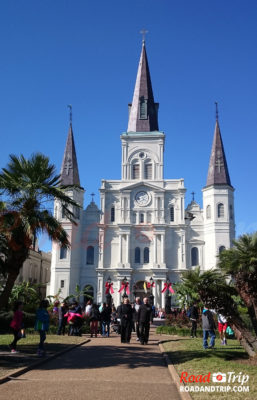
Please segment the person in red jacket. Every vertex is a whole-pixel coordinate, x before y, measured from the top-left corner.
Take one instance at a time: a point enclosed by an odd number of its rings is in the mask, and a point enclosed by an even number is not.
[[[14,315],[12,321],[11,320],[10,327],[11,327],[13,331],[14,339],[12,343],[10,344],[11,352],[12,353],[17,353],[16,347],[17,345],[18,340],[21,339],[22,335],[21,334],[21,329],[23,325],[23,311],[22,313],[23,303],[20,301],[19,301],[15,303],[14,308]]]

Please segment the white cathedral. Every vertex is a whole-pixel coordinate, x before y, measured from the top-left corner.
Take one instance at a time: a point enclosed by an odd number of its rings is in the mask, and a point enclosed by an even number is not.
[[[122,160],[122,180],[103,180],[100,189],[100,210],[93,200],[84,211],[83,206],[84,191],[80,183],[72,126],[70,124],[61,172],[62,184],[67,185],[77,185],[77,188],[66,192],[82,207],[73,209],[78,225],[72,224],[65,216],[61,204],[56,201],[54,205],[54,214],[69,235],[71,247],[67,250],[54,243],[52,248],[51,279],[47,294],[55,295],[60,288],[63,298],[74,292],[75,287],[78,283],[81,289],[86,288],[97,304],[106,301],[105,283],[110,281],[114,292],[111,296],[116,307],[121,301],[123,283],[127,282],[130,292],[129,296],[132,301],[135,296],[144,296],[144,282],[154,282],[151,289],[156,307],[164,307],[166,294],[162,292],[166,282],[178,282],[181,272],[199,265],[202,271],[216,266],[218,253],[231,245],[235,234],[234,211],[234,189],[231,184],[217,116],[206,184],[202,189],[203,197],[203,210],[194,200],[185,208],[185,188],[183,179],[163,179],[163,159],[165,135],[158,127],[158,104],[154,100],[150,75],[145,46],[143,42],[132,103],[129,107],[129,118],[127,131],[121,134]],[[176,302],[174,295],[172,303]]]

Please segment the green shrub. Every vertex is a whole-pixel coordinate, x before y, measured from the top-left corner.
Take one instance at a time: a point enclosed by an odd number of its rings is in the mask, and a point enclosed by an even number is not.
[[[161,326],[157,327],[156,333],[161,334],[175,335],[182,336],[190,336],[191,334],[191,328],[182,328],[174,326],[169,326],[165,325],[167,326]],[[197,334],[200,338],[202,335],[202,330],[200,329],[197,330]]]
[[[0,332],[3,333],[9,332],[11,330],[10,328],[10,324],[12,320],[13,316],[13,311],[9,311],[9,312],[2,311],[1,313],[0,311]],[[24,320],[23,318],[25,328],[33,328],[35,324],[35,314],[24,312]]]

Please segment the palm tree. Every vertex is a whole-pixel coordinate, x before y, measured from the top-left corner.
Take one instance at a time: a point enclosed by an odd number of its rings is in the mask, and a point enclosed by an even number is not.
[[[3,290],[0,296],[0,309],[7,306],[9,297],[15,281],[24,262],[28,257],[29,251],[35,239],[39,233],[46,232],[50,239],[57,241],[64,247],[69,247],[69,240],[66,232],[51,212],[53,199],[58,199],[63,206],[66,217],[74,223],[72,210],[68,209],[73,206],[78,207],[78,204],[65,194],[65,191],[68,187],[61,186],[60,175],[56,175],[55,166],[49,163],[49,158],[37,152],[28,159],[22,155],[18,157],[14,155],[10,155],[10,160],[6,168],[3,168],[0,174],[0,190],[5,202],[1,201],[0,214],[0,233],[7,244],[8,250],[4,257],[4,270],[7,276],[6,282]]]
[[[219,267],[223,272],[232,277],[235,287],[239,295],[248,309],[248,313],[257,336],[257,231],[253,234],[245,234],[243,235],[233,242],[234,247],[230,249],[222,251],[219,257]]]
[[[250,357],[257,355],[257,342],[256,338],[246,326],[239,313],[235,296],[237,293],[232,281],[228,283],[228,276],[220,271],[218,270],[209,270],[201,272],[199,267],[191,271],[186,271],[181,274],[181,282],[176,290],[177,294],[180,290],[182,294],[186,294],[193,299],[197,300],[198,299],[210,308],[216,310],[216,312],[222,314],[227,317],[228,321],[234,328],[238,339]]]
[[[196,267],[194,270],[190,270],[184,271],[181,274],[181,281],[175,284],[174,286],[176,294],[176,297],[181,305],[184,306],[188,307],[195,301],[199,302],[200,301],[200,297],[198,291],[197,292],[199,281],[201,278],[201,274],[200,267]]]

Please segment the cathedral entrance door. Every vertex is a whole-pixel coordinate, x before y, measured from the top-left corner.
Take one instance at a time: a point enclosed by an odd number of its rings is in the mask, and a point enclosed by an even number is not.
[[[138,281],[135,286],[135,289],[136,297],[140,297],[140,300],[143,301],[143,298],[148,297],[149,299],[150,293],[151,295],[150,290],[151,289],[147,288],[147,283],[144,281]]]

